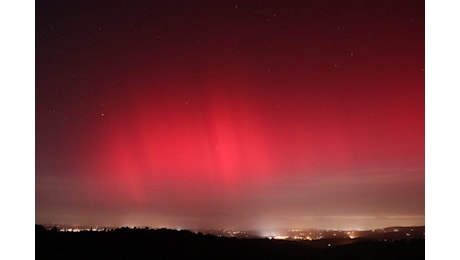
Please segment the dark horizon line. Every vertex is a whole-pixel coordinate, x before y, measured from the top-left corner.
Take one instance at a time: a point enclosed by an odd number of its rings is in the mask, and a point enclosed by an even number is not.
[[[84,224],[80,225],[75,225],[58,223],[54,223],[42,224],[37,223],[34,225],[47,226],[51,226],[55,227],[60,225],[61,226],[65,226],[74,227],[78,226],[91,227],[97,227],[106,228],[108,227],[118,229],[124,228],[135,229],[147,229],[145,228],[156,230],[162,229],[173,230],[186,230],[190,231],[203,230],[229,230],[252,231],[260,231],[264,229],[249,229],[227,228],[221,228],[217,227],[211,228],[180,228],[162,227],[140,226],[120,226],[114,225],[116,226],[104,225],[88,225]],[[395,225],[396,226],[391,226],[369,229],[339,229],[329,228],[331,229],[323,228],[294,228],[296,227],[290,228],[273,228],[279,230],[293,230],[297,229],[302,230],[322,230],[345,231],[366,231],[379,230],[399,228],[425,228],[425,225],[415,225],[411,226]]]

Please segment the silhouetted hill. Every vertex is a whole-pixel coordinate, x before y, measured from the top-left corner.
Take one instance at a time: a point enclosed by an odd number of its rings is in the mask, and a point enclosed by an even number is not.
[[[181,231],[162,229],[153,230],[147,229],[132,229],[124,228],[103,232],[66,232],[48,231],[41,226],[36,225],[36,259],[424,259],[424,240],[409,240],[390,242],[382,242],[370,240],[358,240],[341,244],[339,240],[334,240],[334,246],[330,247],[317,246],[313,243],[294,241],[259,239],[240,239],[197,234],[185,230]]]

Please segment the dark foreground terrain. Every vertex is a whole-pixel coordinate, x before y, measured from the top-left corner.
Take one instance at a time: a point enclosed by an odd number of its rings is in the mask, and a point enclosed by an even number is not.
[[[37,225],[35,234],[36,244],[36,259],[351,259],[424,259],[425,241],[421,239],[405,240],[400,240],[388,242],[367,239],[339,240],[322,241],[321,243],[262,239],[240,239],[198,234],[187,231],[181,231],[162,229],[157,230],[141,229],[120,229],[104,232],[59,232],[55,230],[47,230],[41,226]],[[323,246],[327,243],[333,246]]]

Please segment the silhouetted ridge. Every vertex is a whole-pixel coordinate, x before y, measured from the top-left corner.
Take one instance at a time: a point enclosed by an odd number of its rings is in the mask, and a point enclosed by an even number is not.
[[[358,240],[348,245],[329,247],[316,247],[304,242],[296,241],[261,239],[240,239],[207,235],[186,230],[181,231],[166,229],[137,229],[121,228],[110,231],[94,232],[90,231],[74,232],[64,232],[48,231],[42,226],[36,225],[36,259],[43,259],[424,259],[424,240],[400,241],[386,243],[368,240]],[[326,243],[333,243],[326,241],[322,241]]]

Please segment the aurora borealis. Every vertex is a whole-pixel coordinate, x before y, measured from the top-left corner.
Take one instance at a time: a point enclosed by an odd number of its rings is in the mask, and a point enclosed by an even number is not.
[[[279,227],[348,228],[371,228],[398,225],[424,225],[425,146],[424,31],[424,4],[419,1],[129,1],[74,2],[38,1],[36,14],[36,222],[99,225],[131,225],[161,227],[207,228],[222,227],[267,229]]]

